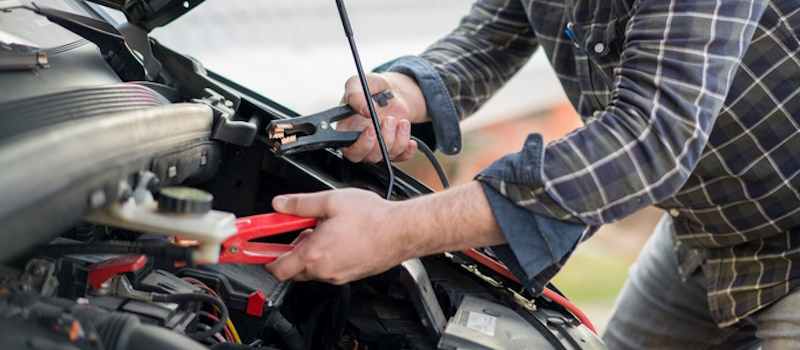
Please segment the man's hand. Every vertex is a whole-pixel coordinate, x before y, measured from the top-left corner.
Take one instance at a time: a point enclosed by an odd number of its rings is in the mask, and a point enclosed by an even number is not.
[[[397,73],[386,73],[382,74],[367,74],[367,80],[372,94],[387,90],[391,90],[394,96],[385,107],[375,106],[380,123],[381,131],[386,144],[388,154],[391,161],[404,161],[410,159],[416,151],[418,146],[416,142],[410,139],[411,122],[422,122],[427,120],[427,111],[422,93],[415,81],[410,77]],[[382,156],[360,81],[357,76],[353,76],[345,83],[345,92],[341,102],[349,104],[360,114],[338,122],[336,130],[345,131],[362,131],[361,137],[351,145],[342,149],[344,156],[352,162],[358,162],[365,161],[375,163],[382,160]]]
[[[293,243],[294,249],[266,266],[267,271],[280,280],[292,279],[298,281],[319,280],[334,284],[342,284],[386,271],[406,260],[431,254],[505,243],[505,238],[499,228],[480,184],[473,182],[444,192],[417,197],[411,200],[391,202],[383,199],[373,192],[357,189],[345,189],[306,194],[283,195],[275,197],[272,202],[273,208],[278,212],[320,219],[315,229],[302,232]]]
[[[307,217],[316,217],[320,219],[316,228],[303,231],[293,243],[294,249],[266,266],[267,270],[280,280],[291,279],[300,281],[309,280],[319,280],[335,284],[341,284],[385,271],[410,257],[412,244],[393,222],[399,222],[392,212],[395,203],[384,200],[375,193],[356,189],[344,189],[308,194],[302,194],[276,197],[273,201],[273,206],[277,211]]]

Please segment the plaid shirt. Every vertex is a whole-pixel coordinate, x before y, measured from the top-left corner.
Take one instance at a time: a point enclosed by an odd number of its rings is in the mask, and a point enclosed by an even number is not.
[[[571,101],[586,125],[545,147],[540,181],[520,182],[484,175],[477,178],[524,209],[560,220],[594,226],[617,220],[652,204],[668,210],[675,221],[678,257],[687,274],[703,263],[709,280],[708,297],[711,314],[720,326],[730,325],[785,295],[800,283],[800,240],[800,178],[800,65],[800,11],[796,0],[710,1],[646,0],[480,0],[456,30],[420,55],[436,70],[450,94],[458,118],[472,114],[522,66],[538,46],[545,51]]]

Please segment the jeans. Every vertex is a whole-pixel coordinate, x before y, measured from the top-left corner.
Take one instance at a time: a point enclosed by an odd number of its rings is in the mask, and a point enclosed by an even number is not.
[[[706,297],[706,278],[702,269],[698,269],[684,283],[679,273],[672,235],[671,219],[665,215],[642,250],[638,260],[629,270],[629,278],[618,297],[608,326],[602,337],[610,349],[757,349],[800,349],[800,290],[796,289],[779,301],[755,313],[732,326],[720,329],[711,318]]]

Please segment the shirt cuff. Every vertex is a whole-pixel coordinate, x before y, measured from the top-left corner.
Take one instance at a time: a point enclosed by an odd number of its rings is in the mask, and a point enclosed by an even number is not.
[[[414,78],[420,87],[426,103],[428,114],[432,121],[432,126],[434,137],[431,148],[437,148],[444,154],[451,155],[459,153],[462,146],[458,115],[451,97],[441,77],[427,61],[417,56],[404,56],[384,64],[376,68],[374,72],[397,72]],[[418,127],[412,130],[416,137],[420,130],[426,129]]]
[[[504,157],[483,170],[477,177],[482,184],[495,217],[506,239],[509,244],[491,247],[497,256],[521,282],[525,287],[530,289],[534,295],[540,294],[551,278],[562,268],[564,263],[584,236],[590,233],[591,229],[585,225],[563,221],[528,211],[516,204],[499,190],[491,186],[487,180],[491,179],[509,181],[540,181],[541,168],[542,140],[541,135],[532,135],[528,140],[522,152]]]

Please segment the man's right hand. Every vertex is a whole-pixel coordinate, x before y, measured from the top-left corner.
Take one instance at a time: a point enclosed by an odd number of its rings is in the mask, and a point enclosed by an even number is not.
[[[404,161],[410,159],[416,151],[418,146],[416,142],[410,139],[411,123],[428,121],[427,110],[422,92],[414,79],[399,73],[384,73],[380,74],[367,74],[367,80],[371,93],[375,94],[389,89],[394,96],[384,108],[374,104],[389,157],[390,161]],[[352,162],[360,162],[364,161],[376,163],[382,160],[381,152],[360,81],[357,76],[353,76],[345,83],[345,92],[341,102],[348,104],[360,114],[342,120],[337,123],[337,131],[362,131],[360,137],[350,146],[341,149],[345,157]]]

